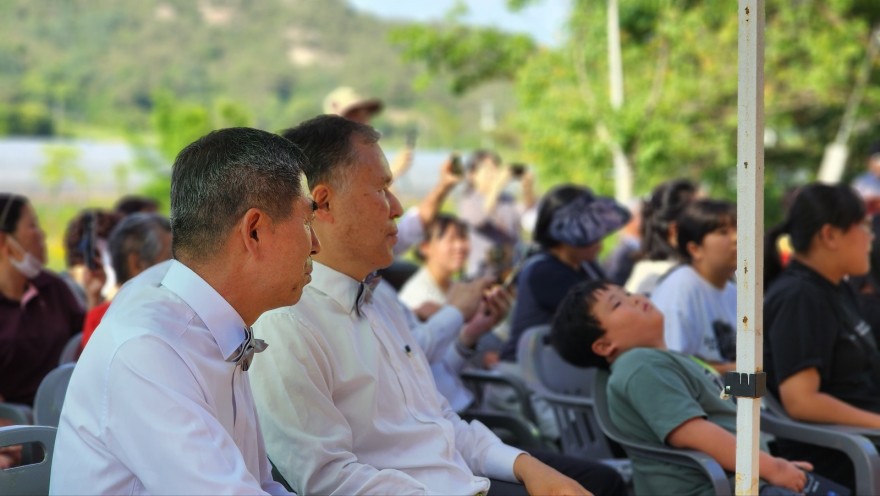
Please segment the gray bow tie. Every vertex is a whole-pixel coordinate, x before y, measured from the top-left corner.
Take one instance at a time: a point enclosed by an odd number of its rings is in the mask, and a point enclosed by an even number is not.
[[[241,365],[242,371],[247,371],[253,359],[255,351],[257,353],[264,351],[269,346],[266,342],[260,339],[255,339],[253,335],[253,331],[251,327],[245,327],[245,339],[233,355],[233,356],[226,360]]]
[[[372,298],[373,292],[378,285],[382,278],[379,274],[374,272],[367,276],[363,282],[359,283],[355,305],[355,309],[358,316],[362,316],[362,309],[363,305],[370,303]]]

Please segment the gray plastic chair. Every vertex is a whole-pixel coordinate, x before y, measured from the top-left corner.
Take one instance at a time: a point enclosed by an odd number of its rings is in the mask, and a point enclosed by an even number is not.
[[[80,352],[80,348],[82,341],[82,332],[80,332],[70,338],[64,347],[59,359],[59,365],[63,365],[67,363],[73,363],[77,361]]]
[[[34,404],[34,423],[38,425],[58,427],[61,411],[68,386],[75,364],[69,363],[60,366],[50,372],[41,382],[36,394]]]
[[[33,410],[29,406],[21,404],[2,402],[0,402],[0,419],[6,419],[11,421],[17,425],[29,425],[33,424]]]
[[[526,420],[534,425],[538,424],[536,415],[531,402],[531,391],[520,378],[497,370],[465,369],[460,374],[462,381],[474,394],[474,405],[480,409],[485,408],[484,402],[485,386],[490,385],[508,388],[515,393],[520,407],[520,415]]]
[[[853,464],[855,473],[855,494],[864,495],[880,495],[880,456],[876,446],[880,441],[880,430],[840,425],[808,423],[795,420],[788,415],[777,399],[768,394],[762,398],[761,425],[762,431],[787,439],[843,451]]]
[[[578,367],[565,362],[555,349],[547,342],[550,330],[549,324],[527,329],[518,343],[518,360],[524,372],[525,379],[540,398],[544,399],[552,409],[560,435],[560,441],[563,453],[599,461],[614,468],[629,482],[632,470],[630,459],[616,457],[608,438],[599,426],[592,411],[592,401],[595,369]]]
[[[542,388],[554,393],[590,396],[593,383],[593,372],[589,369],[574,366],[564,361],[548,342],[551,325],[542,325],[527,329],[520,338],[517,351],[517,359],[523,372],[523,376],[527,386],[537,391]]]
[[[0,447],[20,444],[37,443],[44,456],[40,461],[0,471],[0,496],[11,495],[48,495],[50,474],[56,432],[56,428],[45,426],[22,426],[18,425],[0,428]]]
[[[547,401],[558,401],[569,406],[573,411],[581,411],[585,415],[592,413],[600,429],[610,438],[621,445],[630,457],[634,459],[643,458],[692,467],[704,473],[711,483],[715,494],[719,496],[727,496],[732,494],[730,482],[728,476],[722,467],[709,455],[693,450],[678,449],[664,446],[645,443],[631,439],[614,425],[611,419],[608,407],[606,386],[608,379],[608,371],[594,369],[593,397],[591,401],[586,399],[564,395],[557,395]],[[644,493],[635,483],[634,488],[636,494]]]

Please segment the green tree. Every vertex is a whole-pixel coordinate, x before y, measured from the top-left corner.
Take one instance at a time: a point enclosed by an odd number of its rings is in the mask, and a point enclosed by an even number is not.
[[[240,105],[230,101],[218,101],[210,108],[201,104],[180,101],[167,92],[159,92],[153,97],[154,103],[152,118],[156,143],[148,143],[139,135],[133,135],[128,138],[136,151],[136,166],[147,173],[151,177],[144,189],[144,193],[160,201],[167,201],[170,195],[171,165],[179,152],[186,146],[213,130],[228,127],[251,126],[253,120],[248,111]]]
[[[518,147],[526,159],[536,163],[544,182],[576,181],[608,194],[612,189],[610,144],[619,142],[635,170],[635,190],[642,193],[663,180],[678,175],[700,180],[716,195],[733,197],[735,184],[737,72],[737,5],[704,0],[628,0],[619,4],[626,101],[618,111],[609,103],[605,0],[575,0],[566,44],[558,49],[538,48],[524,49],[516,36],[499,37],[497,32],[463,27],[454,16],[444,24],[396,31],[391,40],[401,46],[406,60],[418,62],[430,73],[451,73],[454,81],[461,70],[460,51],[492,38],[496,44],[492,58],[473,59],[490,67],[468,68],[453,90],[464,93],[491,78],[504,77],[514,81],[518,105],[504,125],[520,140],[509,144]],[[816,174],[825,144],[834,140],[848,98],[865,63],[872,28],[880,24],[880,3],[863,0],[804,1],[770,4],[767,8],[766,30],[765,97],[768,137],[765,166],[770,218],[778,216],[775,200],[785,188]],[[880,87],[877,61],[871,61],[868,86],[856,117],[854,148],[848,169],[857,172],[863,159],[858,151],[874,138],[880,119]],[[509,1],[514,8],[541,1]]]

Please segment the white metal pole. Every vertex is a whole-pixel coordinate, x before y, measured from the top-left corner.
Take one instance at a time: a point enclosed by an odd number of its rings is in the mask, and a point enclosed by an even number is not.
[[[764,146],[764,41],[765,9],[764,0],[738,0],[738,112],[737,165],[738,266],[737,273],[737,368],[739,373],[752,374],[763,370],[763,280]],[[760,421],[760,398],[739,397],[737,408],[736,495],[758,495],[758,462]]]
[[[622,108],[624,101],[624,82],[620,36],[618,0],[608,0],[607,29],[609,70],[610,98],[612,109],[617,113]],[[633,172],[625,153],[617,141],[612,138],[611,143],[615,188],[615,197],[619,202],[626,203],[632,198],[633,180]]]

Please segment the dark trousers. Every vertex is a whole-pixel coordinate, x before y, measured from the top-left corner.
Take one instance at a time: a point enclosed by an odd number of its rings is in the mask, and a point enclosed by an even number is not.
[[[627,494],[625,484],[617,471],[610,467],[598,462],[547,451],[531,451],[532,456],[576,481],[596,496],[623,496]],[[523,496],[528,494],[524,485],[500,481],[492,479],[489,492],[490,496]]]

